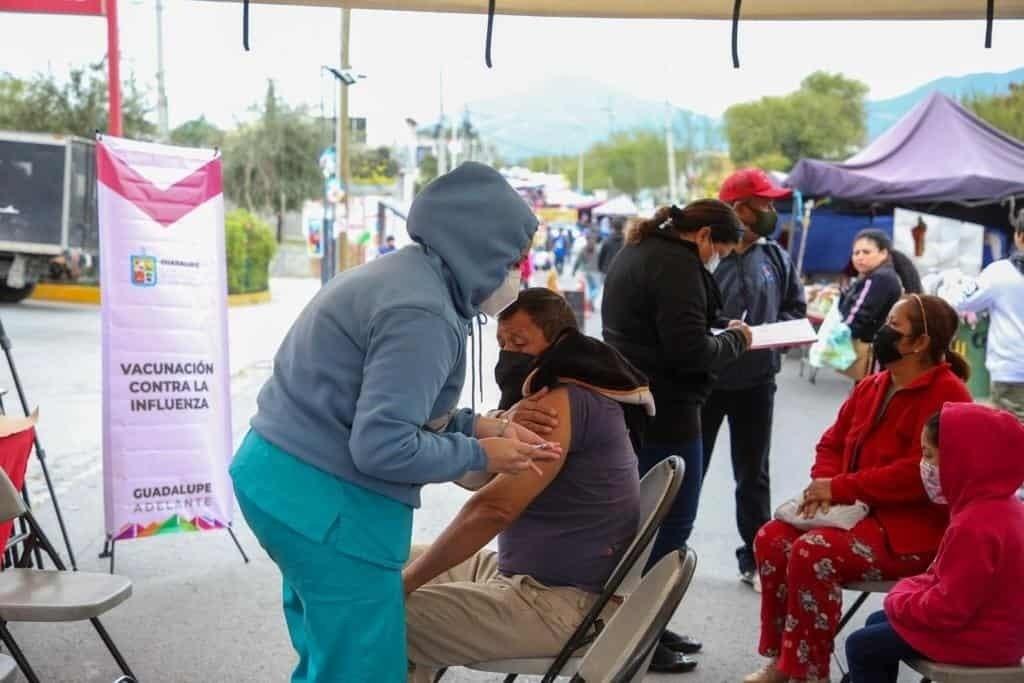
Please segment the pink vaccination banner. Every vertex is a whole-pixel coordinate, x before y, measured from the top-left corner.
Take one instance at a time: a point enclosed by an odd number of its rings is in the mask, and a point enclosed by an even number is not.
[[[116,541],[165,533],[223,528],[231,523],[234,501],[227,469],[232,452],[227,322],[227,292],[221,159],[214,151],[174,147],[104,136],[96,146],[102,307],[104,486],[106,535]]]

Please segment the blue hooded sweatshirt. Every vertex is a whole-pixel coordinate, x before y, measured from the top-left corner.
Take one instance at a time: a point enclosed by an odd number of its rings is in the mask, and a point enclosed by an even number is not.
[[[275,357],[273,374],[258,395],[258,411],[250,425],[268,441],[306,463],[349,482],[418,508],[422,484],[455,480],[470,471],[486,469],[486,455],[472,434],[476,417],[468,410],[456,411],[465,376],[467,331],[481,304],[498,288],[532,239],[538,223],[529,207],[497,171],[472,161],[433,181],[412,203],[407,228],[415,244],[337,276],[312,299],[296,320]]]

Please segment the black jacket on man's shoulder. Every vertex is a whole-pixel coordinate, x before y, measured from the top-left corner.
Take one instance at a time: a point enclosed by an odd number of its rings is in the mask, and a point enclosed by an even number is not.
[[[739,331],[731,330],[715,336],[710,332],[711,328],[725,323],[720,319],[721,297],[717,284],[701,263],[696,245],[671,234],[655,233],[639,243],[625,245],[615,259],[607,276],[602,306],[604,340],[614,347],[649,378],[659,417],[674,403],[702,404],[709,396],[717,369],[733,361],[745,351],[745,339]]]

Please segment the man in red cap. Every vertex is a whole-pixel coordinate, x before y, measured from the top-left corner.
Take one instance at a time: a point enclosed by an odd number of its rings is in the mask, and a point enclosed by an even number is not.
[[[781,353],[776,350],[760,350],[747,353],[721,371],[713,393],[703,408],[702,421],[705,476],[708,470],[718,431],[724,419],[729,419],[732,464],[736,488],[737,528],[744,544],[736,550],[741,580],[759,591],[759,580],[753,552],[753,542],[757,531],[771,518],[769,464],[776,377],[781,365]],[[806,306],[803,288],[788,253],[772,239],[776,229],[777,217],[773,201],[791,196],[791,191],[775,186],[762,169],[749,168],[737,171],[728,177],[721,187],[719,198],[733,207],[746,229],[739,247],[730,256],[723,258],[714,274],[724,297],[723,317],[757,325],[806,317]]]

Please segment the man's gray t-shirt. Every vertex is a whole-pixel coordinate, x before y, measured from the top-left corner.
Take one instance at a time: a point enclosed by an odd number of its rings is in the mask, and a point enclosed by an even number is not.
[[[559,475],[548,486],[525,510],[518,520],[499,536],[499,571],[505,575],[525,574],[548,586],[572,586],[597,594],[637,532],[639,513],[639,481],[637,460],[628,435],[621,406],[612,400],[576,385],[568,385],[572,430],[571,442]]]

